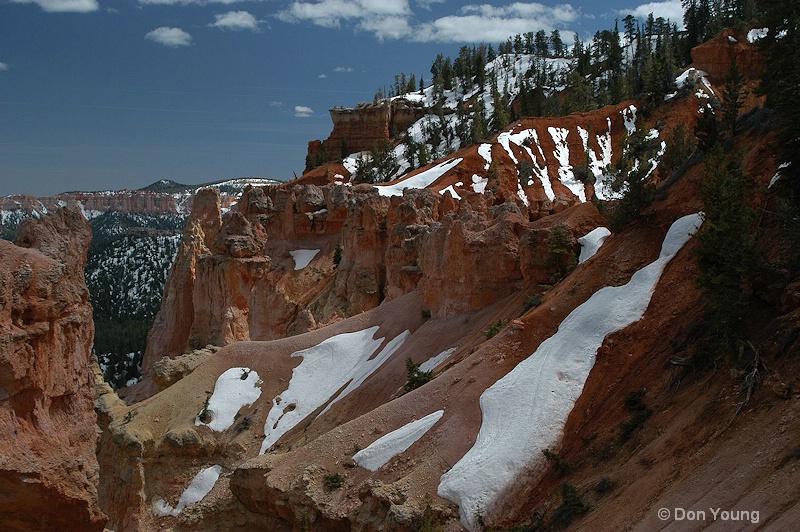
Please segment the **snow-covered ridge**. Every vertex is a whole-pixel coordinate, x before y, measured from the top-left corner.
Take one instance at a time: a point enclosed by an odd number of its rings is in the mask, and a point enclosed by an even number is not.
[[[693,214],[681,218],[672,224],[663,242],[659,258],[635,273],[624,286],[601,288],[565,318],[554,335],[542,342],[536,351],[483,393],[480,399],[482,423],[475,445],[441,479],[438,490],[439,495],[459,505],[462,523],[471,531],[478,530],[478,516],[490,511],[495,500],[525,468],[537,464],[542,450],[556,447],[560,441],[567,418],[579,396],[594,364],[597,350],[602,344],[606,336],[639,320],[647,309],[654,289],[666,265],[698,229],[702,222],[702,214]]]
[[[391,185],[384,185],[376,187],[380,195],[388,197],[395,196],[402,196],[404,189],[408,188],[412,189],[421,188],[425,188],[429,186],[447,172],[459,164],[464,159],[458,158],[450,159],[440,163],[433,167]]]

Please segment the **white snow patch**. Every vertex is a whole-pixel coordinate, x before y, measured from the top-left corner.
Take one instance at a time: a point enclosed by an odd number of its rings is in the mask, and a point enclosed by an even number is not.
[[[356,168],[357,170],[359,160],[363,157],[370,157],[368,150],[363,152],[359,152],[348,155],[347,157],[343,159],[342,164],[350,174],[352,177],[356,172]]]
[[[766,37],[768,33],[768,28],[760,28],[756,29],[752,29],[748,32],[747,37],[748,42],[755,43],[760,40]]]
[[[595,179],[595,193],[600,200],[618,199],[622,195],[612,192],[610,185],[610,177],[606,176],[605,169],[612,163],[612,152],[611,119],[607,117],[607,123],[608,131],[601,135],[596,135],[596,140],[600,150],[600,156],[589,145],[589,131],[579,126],[577,128],[589,160],[589,169],[592,173]]]
[[[324,414],[335,404],[361,385],[365,380],[398,350],[410,335],[410,331],[404,331],[389,342],[379,354],[372,358],[363,362],[355,368],[355,372],[351,375],[351,379],[346,388],[321,411],[318,417]]]
[[[290,357],[303,357],[302,362],[294,369],[287,389],[272,400],[273,405],[267,416],[264,432],[266,437],[261,446],[260,455],[264,453],[286,433],[308,416],[333,398],[337,400],[359,385],[389,357],[393,354],[410,334],[407,330],[393,339],[379,355],[370,361],[371,356],[383,342],[384,338],[373,339],[380,327],[374,326],[366,330],[336,335],[313,347],[293,353]],[[337,394],[345,385],[349,385],[341,394]]]
[[[625,127],[629,135],[633,134],[636,130],[636,122],[637,108],[632,104],[619,112],[622,114]]]
[[[426,188],[447,172],[459,164],[464,159],[460,158],[455,158],[443,162],[429,169],[419,173],[409,178],[391,185],[379,186],[376,187],[380,195],[385,196],[402,196],[404,188]]]
[[[185,507],[195,504],[203,499],[211,490],[219,478],[222,468],[219,464],[203,469],[197,473],[189,485],[182,494],[176,507],[173,507],[160,497],[153,498],[153,511],[157,516],[162,517],[169,515],[178,516]]]
[[[454,185],[450,185],[439,191],[440,195],[444,195],[446,193],[444,192],[449,192],[452,197],[457,200],[460,200],[461,198],[456,191]],[[462,183],[457,183],[456,186],[461,186],[464,184]]]
[[[785,168],[789,167],[790,163],[782,163],[778,168],[778,170],[771,179],[768,185],[768,188],[772,188],[778,180],[782,177],[781,170]]]
[[[519,163],[517,159],[510,148],[511,134],[508,132],[503,132],[498,135],[497,140],[501,145],[507,153],[515,165]]]
[[[444,351],[422,363],[419,367],[419,370],[423,372],[431,372],[434,370],[451,356],[457,349],[457,347],[453,347]]]
[[[363,467],[371,471],[376,471],[394,457],[405,451],[433,427],[444,414],[444,410],[438,410],[418,420],[412,422],[383,436],[364,449],[356,453],[353,457],[354,461]]]
[[[486,143],[481,143],[478,148],[478,153],[486,162],[484,169],[488,170],[491,164],[492,160],[492,156],[491,152],[492,144]]]
[[[540,166],[531,149],[523,144],[523,146],[527,151],[533,163],[534,170],[542,185],[546,195],[551,202],[555,199],[555,194],[552,188],[543,151],[540,145],[537,131],[534,129],[527,130],[528,136],[531,140],[531,143],[535,145],[542,161],[544,163]]]
[[[234,367],[227,370],[219,376],[216,382],[213,394],[209,399],[207,409],[211,416],[211,421],[207,423],[201,422],[199,414],[195,420],[195,426],[205,425],[215,431],[226,431],[234,422],[234,418],[241,408],[254,403],[261,396],[260,379],[258,373],[245,367]]]
[[[295,261],[295,265],[294,269],[295,271],[303,269],[308,266],[312,259],[319,253],[320,249],[297,249],[289,252]]]
[[[462,524],[471,531],[478,530],[478,516],[487,514],[495,500],[525,467],[531,466],[543,449],[552,448],[560,441],[567,418],[581,392],[595,361],[596,353],[606,336],[639,320],[649,305],[652,293],[666,264],[673,258],[702,223],[702,213],[681,217],[672,224],[664,240],[659,258],[635,273],[626,285],[601,288],[566,318],[553,336],[544,341],[534,353],[484,392],[480,399],[482,423],[475,445],[441,479],[437,494],[459,505]]]
[[[577,241],[581,246],[580,256],[578,262],[579,264],[584,262],[596,254],[604,242],[611,234],[610,229],[603,227],[598,227],[585,235],[577,239]]]
[[[548,127],[548,130],[555,144],[556,149],[553,153],[560,165],[558,171],[559,179],[582,203],[586,201],[585,186],[575,178],[570,161],[570,154],[567,139],[569,132],[566,128]]]
[[[472,187],[474,192],[479,193],[484,193],[486,187],[488,183],[488,178],[482,177],[475,174],[472,177]]]
[[[525,207],[529,207],[530,206],[530,202],[523,188],[521,182],[520,184],[519,180],[517,181],[518,187],[517,195],[522,202],[525,206]]]
[[[731,43],[738,43],[738,41],[732,36],[728,36],[728,41]]]

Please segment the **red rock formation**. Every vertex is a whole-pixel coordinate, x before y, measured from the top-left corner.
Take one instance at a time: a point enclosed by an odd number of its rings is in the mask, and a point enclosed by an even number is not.
[[[36,221],[28,220],[21,226],[15,245],[0,239],[0,449],[0,527],[4,530],[102,530],[105,520],[97,501],[96,419],[93,407],[94,384],[88,367],[94,332],[91,308],[83,274],[91,233],[88,223],[79,212],[60,208],[55,214]]]
[[[715,37],[697,46],[691,50],[692,61],[695,67],[708,73],[715,82],[722,83],[727,75],[734,58],[736,59],[737,67],[744,76],[755,80],[762,75],[764,67],[763,60],[757,46],[747,42],[747,36],[736,34],[732,29],[726,29]]]
[[[194,306],[193,301],[193,290],[196,273],[197,257],[202,254],[209,254],[221,227],[220,194],[216,189],[203,189],[196,194],[194,201],[194,208],[185,228],[181,245],[170,272],[165,288],[161,308],[148,335],[147,347],[142,362],[143,374],[149,375],[156,361],[165,356],[171,358],[184,353],[188,346],[187,342],[193,323]]]
[[[422,106],[403,99],[393,99],[351,108],[336,108],[329,110],[334,127],[327,140],[323,141],[316,140],[309,142],[307,161],[315,163],[307,166],[306,171],[325,162],[341,159],[342,153],[350,154],[382,147],[386,143],[396,134],[405,130],[425,114]]]

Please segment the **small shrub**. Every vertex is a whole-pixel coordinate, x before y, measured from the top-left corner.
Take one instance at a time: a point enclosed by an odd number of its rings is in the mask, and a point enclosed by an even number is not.
[[[555,525],[563,527],[568,527],[576,517],[584,516],[591,509],[582,500],[575,486],[565,483],[561,485],[562,505],[555,509],[553,515],[552,520]]]
[[[431,313],[430,309],[424,309],[421,311],[421,315],[424,320],[427,320],[431,318]]]
[[[443,532],[443,527],[435,515],[431,506],[432,497],[427,493],[424,498],[425,506],[422,516],[422,522],[419,531],[422,532]]]
[[[420,365],[415,363],[409,356],[406,361],[407,373],[407,381],[404,388],[404,392],[406,393],[418,388],[428,382],[432,379],[432,372],[420,371]]]
[[[595,493],[599,495],[603,495],[614,489],[615,484],[611,479],[607,477],[602,477],[598,482],[593,489]]]
[[[124,418],[122,424],[124,425],[129,423],[133,419],[136,414],[136,412],[132,410],[127,413]]]
[[[546,262],[546,267],[555,269],[551,280],[556,283],[562,279],[577,266],[577,258],[573,248],[573,239],[569,232],[561,226],[556,226],[550,233],[548,241],[548,250],[549,256]]]
[[[644,390],[639,390],[634,392],[632,391],[627,394],[624,402],[626,410],[633,412],[641,411],[646,409],[646,406],[643,400],[645,392]]]
[[[244,416],[240,422],[236,425],[235,430],[238,434],[250,428],[252,424],[252,419],[248,416]]]
[[[634,415],[627,421],[622,423],[620,427],[621,431],[620,439],[624,442],[628,441],[633,434],[653,413],[652,409],[648,408],[644,402],[644,390],[640,390],[635,392],[630,392],[625,399],[625,408]]]
[[[540,294],[531,294],[526,300],[523,306],[521,314],[525,314],[530,310],[534,308],[539,306],[542,302],[542,298]]]
[[[503,328],[505,324],[502,319],[498,321],[485,330],[484,333],[487,339],[487,340],[492,338],[498,334]]]
[[[333,491],[342,487],[344,482],[344,477],[339,473],[333,473],[325,475],[324,480],[324,486],[327,491]]]
[[[333,263],[335,267],[338,267],[342,259],[343,248],[341,243],[338,243],[334,251],[333,258]]]
[[[561,458],[555,453],[549,449],[543,449],[542,453],[547,461],[551,464],[554,470],[561,475],[569,474],[572,470],[572,466],[565,460]]]

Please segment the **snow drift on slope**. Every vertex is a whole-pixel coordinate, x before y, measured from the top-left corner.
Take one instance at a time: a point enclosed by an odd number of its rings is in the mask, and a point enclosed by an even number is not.
[[[215,431],[223,431],[228,429],[233,423],[236,415],[242,407],[252,404],[261,396],[261,390],[259,386],[260,378],[257,372],[244,367],[235,367],[227,370],[217,379],[213,393],[209,399],[205,408],[211,419],[207,422],[203,422],[199,414],[195,421],[195,426],[205,425]]]
[[[264,430],[265,438],[262,444],[260,454],[264,453],[285,434],[309,415],[332,399],[335,403],[362,383],[399,348],[410,333],[407,331],[394,338],[373,360],[369,359],[383,342],[384,338],[373,339],[380,327],[375,326],[362,331],[340,334],[327,339],[318,345],[293,353],[290,357],[302,357],[303,361],[294,369],[287,389],[272,400],[273,405],[267,416]],[[348,386],[340,393],[336,393],[346,385]]]
[[[444,414],[444,410],[439,410],[419,419],[407,424],[383,436],[364,449],[356,453],[353,457],[354,461],[363,467],[371,471],[376,471],[394,457],[406,450],[424,435]]]
[[[177,517],[185,507],[195,504],[203,499],[211,490],[219,478],[222,468],[219,464],[203,469],[197,473],[189,485],[182,494],[176,507],[174,508],[161,498],[156,496],[153,501],[153,510],[156,515],[162,517],[169,515]]]
[[[380,195],[385,196],[402,196],[404,188],[425,188],[429,186],[440,177],[460,163],[464,159],[460,158],[455,158],[443,162],[427,170],[421,172],[409,178],[390,185],[376,187]]]
[[[480,402],[483,418],[481,427],[475,444],[456,465],[441,477],[438,494],[459,505],[462,523],[470,530],[478,530],[478,516],[483,515],[520,472],[538,458],[541,451],[556,446],[560,440],[566,420],[581,392],[595,361],[596,352],[607,335],[622,329],[639,320],[647,308],[654,289],[666,264],[672,259],[703,222],[700,213],[681,217],[673,223],[664,240],[659,258],[635,273],[626,285],[602,288],[565,318],[554,335],[543,342],[536,351],[483,393]]]

